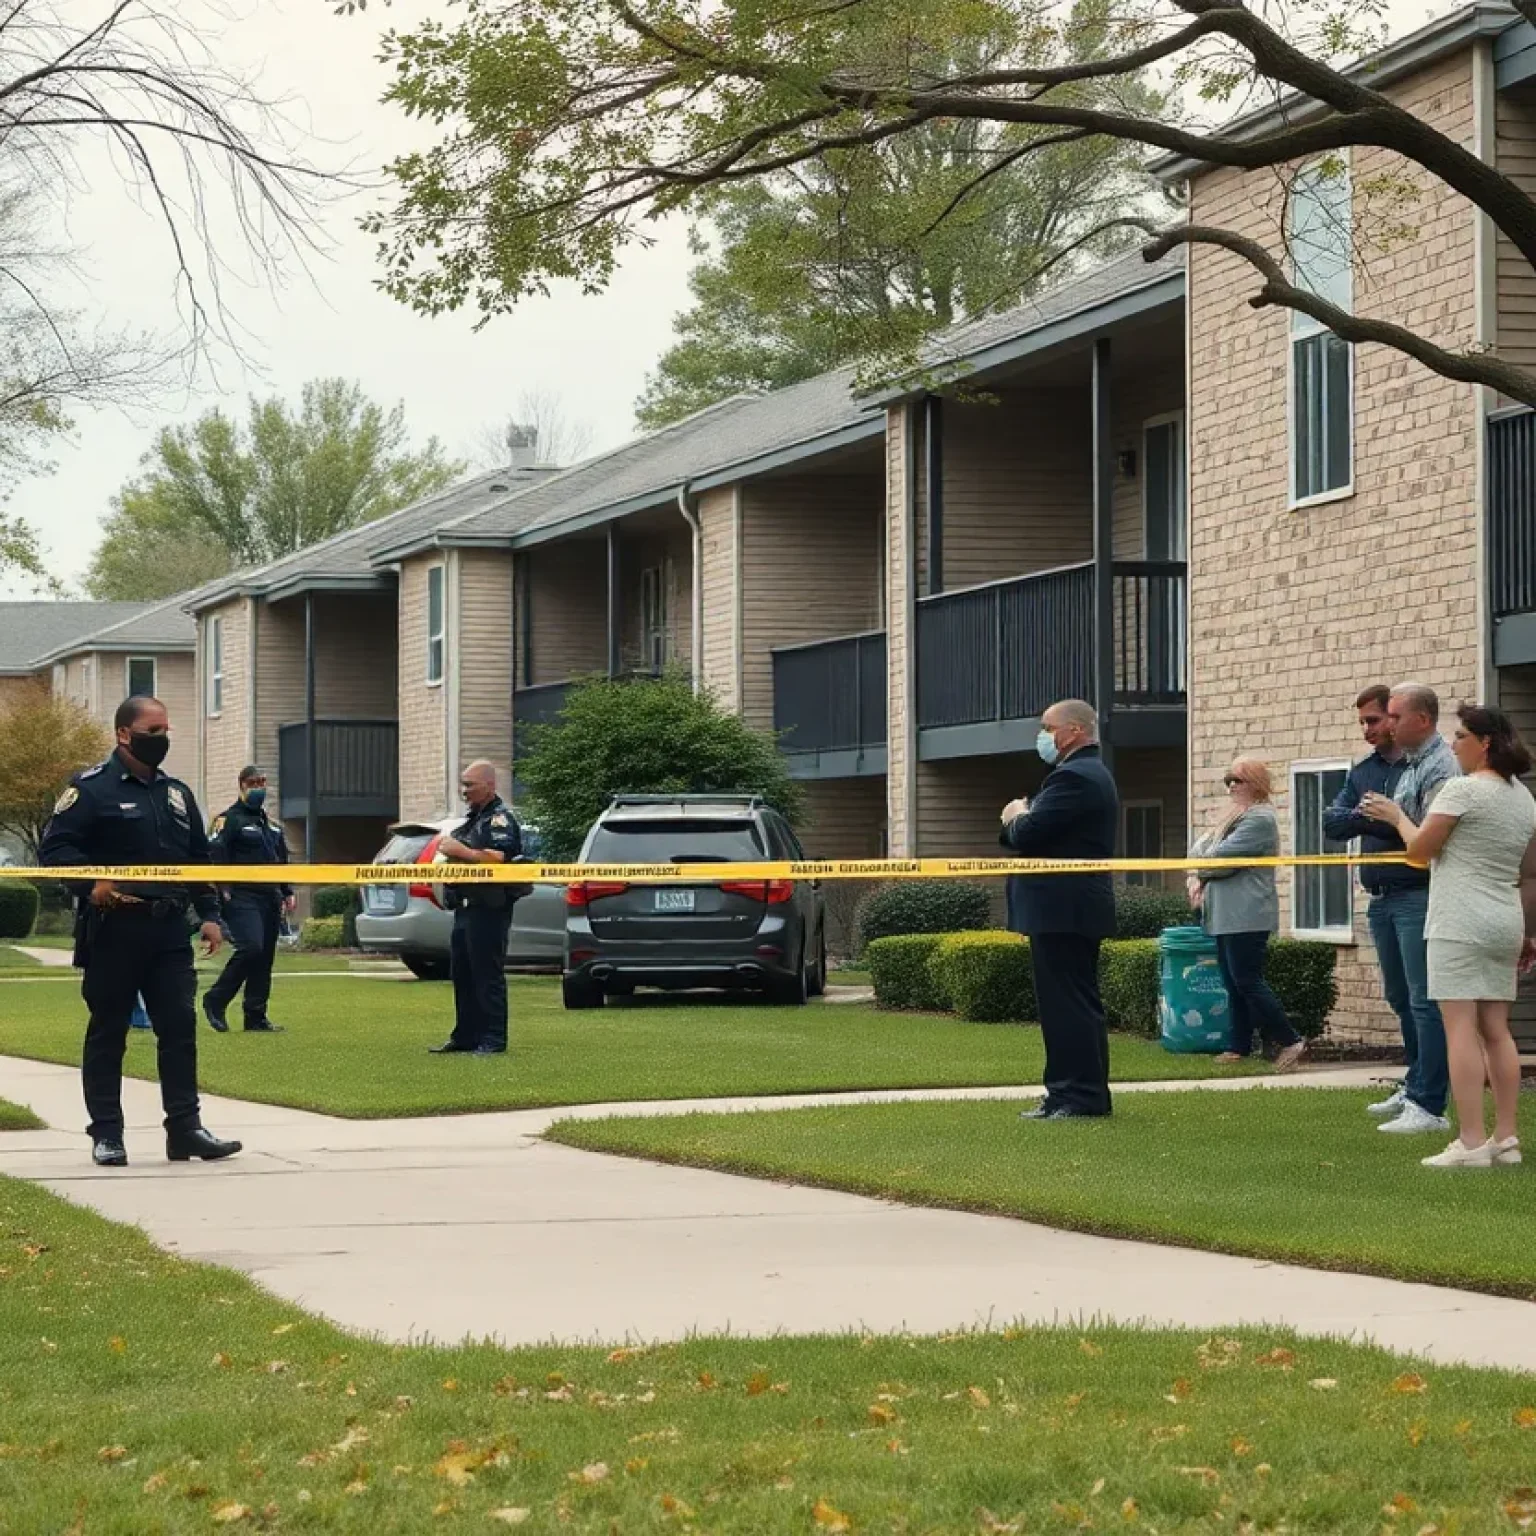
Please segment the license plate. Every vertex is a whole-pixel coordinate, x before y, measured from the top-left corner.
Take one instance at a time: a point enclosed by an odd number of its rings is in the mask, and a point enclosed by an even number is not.
[[[695,908],[695,892],[690,889],[683,890],[657,889],[654,894],[656,912],[677,913],[692,913]]]

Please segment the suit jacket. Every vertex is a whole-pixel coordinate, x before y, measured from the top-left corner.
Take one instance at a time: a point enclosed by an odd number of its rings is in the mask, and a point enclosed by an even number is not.
[[[1000,842],[1020,857],[1107,859],[1114,856],[1118,837],[1119,803],[1115,782],[1103,763],[1097,745],[1081,748],[1050,771],[1029,810],[1003,827]],[[1108,874],[1011,876],[1007,885],[1008,928],[1024,934],[1070,933],[1100,939],[1114,936],[1116,919],[1112,877]]]

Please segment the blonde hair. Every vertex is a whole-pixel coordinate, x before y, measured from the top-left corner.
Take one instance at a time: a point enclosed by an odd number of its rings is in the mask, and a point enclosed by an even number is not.
[[[1268,766],[1263,760],[1252,757],[1240,757],[1233,762],[1228,772],[1249,786],[1253,790],[1257,803],[1268,803],[1273,797],[1273,780]]]

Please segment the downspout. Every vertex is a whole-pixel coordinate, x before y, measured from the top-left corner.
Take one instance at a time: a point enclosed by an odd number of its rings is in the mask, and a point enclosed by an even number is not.
[[[905,847],[890,851],[895,857],[917,857],[920,849],[917,760],[919,729],[916,677],[918,648],[917,617],[916,518],[918,463],[916,445],[917,407],[911,400],[903,406],[903,497],[901,534],[904,575],[901,597],[905,655],[902,671],[904,738],[902,777],[906,809]]]
[[[690,528],[692,542],[690,664],[693,690],[700,692],[703,676],[703,604],[702,559],[703,550],[702,525],[696,499],[692,492],[690,483],[685,481],[679,488],[677,498],[678,509]]]

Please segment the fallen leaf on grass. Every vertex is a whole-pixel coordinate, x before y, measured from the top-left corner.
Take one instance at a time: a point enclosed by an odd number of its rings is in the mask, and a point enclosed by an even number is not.
[[[1239,1436],[1233,1438],[1229,1445],[1234,1457],[1243,1458],[1251,1455],[1254,1449],[1252,1443]]]
[[[449,1378],[442,1383],[442,1389],[446,1392],[452,1393],[459,1391],[459,1384],[457,1380]]]
[[[1075,1411],[1086,1399],[1089,1394],[1086,1390],[1069,1395],[1065,1400],[1065,1408],[1070,1412]]]
[[[1205,1369],[1220,1369],[1234,1364],[1241,1355],[1243,1347],[1241,1342],[1233,1339],[1218,1337],[1206,1341],[1197,1347],[1196,1354],[1201,1367]]]
[[[635,1457],[628,1460],[625,1465],[626,1474],[632,1476],[638,1475],[648,1467],[649,1463],[648,1458]]]
[[[127,1349],[127,1345],[125,1339],[120,1336],[115,1336],[108,1340],[109,1350],[115,1354],[121,1355],[125,1353]]]
[[[1103,1352],[1102,1348],[1086,1337],[1082,1337],[1079,1342],[1079,1348],[1082,1353],[1091,1357],[1100,1357]]]
[[[602,1462],[596,1462],[583,1467],[580,1471],[568,1474],[570,1480],[587,1485],[594,1485],[605,1481],[610,1475],[610,1470],[607,1464]]]
[[[1523,1429],[1536,1429],[1536,1407],[1524,1407],[1514,1411],[1513,1418],[1516,1427]]]
[[[813,1520],[822,1529],[833,1532],[847,1532],[852,1530],[852,1521],[848,1515],[838,1510],[823,1498],[816,1501],[811,1511]]]
[[[358,1478],[346,1485],[344,1492],[350,1496],[360,1496],[368,1491],[368,1482],[364,1479]]]
[[[1294,1351],[1287,1348],[1276,1348],[1258,1357],[1255,1363],[1261,1366],[1276,1367],[1286,1371],[1292,1369],[1296,1363],[1296,1355]]]
[[[441,1501],[433,1508],[433,1515],[440,1518],[455,1513],[458,1507],[456,1500],[449,1498]]]
[[[1336,1389],[1339,1384],[1337,1380],[1332,1378],[1316,1378],[1309,1381],[1308,1386],[1315,1390],[1324,1391]]]
[[[531,1516],[531,1510],[527,1508],[508,1506],[488,1512],[488,1518],[502,1523],[509,1526],[523,1525]]]
[[[1407,1437],[1411,1446],[1416,1448],[1422,1444],[1427,1432],[1427,1427],[1422,1421],[1410,1426],[1407,1432]]]
[[[1150,1434],[1153,1443],[1165,1443],[1174,1439],[1179,1438],[1188,1433],[1188,1426],[1181,1424],[1170,1426],[1154,1427]]]
[[[212,1507],[211,1518],[215,1524],[231,1524],[252,1518],[253,1512],[249,1506],[233,1501],[226,1501]]]
[[[1139,1515],[1139,1506],[1133,1497],[1127,1497],[1123,1503],[1120,1512],[1124,1520],[1128,1522],[1135,1521]]]
[[[1005,1522],[986,1508],[979,1508],[976,1513],[980,1529],[988,1536],[1010,1536],[1014,1533],[1020,1532],[1023,1528],[1019,1522]],[[1059,1504],[1054,1507],[1059,1513],[1065,1508]]]
[[[898,1416],[894,1410],[886,1404],[878,1402],[870,1405],[868,1411],[868,1419],[873,1426],[884,1426],[895,1422]]]
[[[146,1480],[142,1487],[142,1492],[148,1496],[162,1491],[170,1484],[168,1478],[162,1473],[155,1473]]]
[[[229,1369],[232,1365],[232,1359],[227,1353],[220,1351],[213,1356],[211,1363],[212,1367],[218,1369]]]
[[[480,1464],[480,1457],[464,1448],[458,1448],[445,1453],[434,1465],[434,1473],[457,1487],[467,1486],[473,1480],[473,1468]]]
[[[669,1515],[676,1515],[684,1519],[692,1518],[694,1512],[691,1507],[671,1494],[662,1494],[659,1500],[659,1505],[663,1512]]]
[[[32,1244],[23,1244],[23,1252],[28,1258],[33,1260],[50,1251],[47,1244]]]
[[[266,1371],[270,1374],[281,1374],[285,1373],[289,1370],[289,1366],[288,1362],[281,1360],[271,1360],[266,1367]]]
[[[369,1435],[366,1429],[361,1426],[354,1425],[348,1429],[344,1437],[331,1448],[334,1453],[345,1453],[368,1442]]]
[[[289,1322],[277,1326],[272,1329],[272,1336],[283,1336],[293,1331],[298,1325],[294,1322]]]
[[[1391,1384],[1390,1390],[1394,1393],[1405,1395],[1422,1395],[1428,1391],[1428,1383],[1422,1376],[1415,1373],[1406,1373],[1396,1378]]]
[[[1174,1382],[1169,1392],[1165,1396],[1164,1401],[1176,1404],[1186,1401],[1192,1394],[1192,1385],[1187,1379],[1181,1378]]]
[[[979,1409],[985,1409],[990,1407],[991,1401],[987,1393],[982,1389],[976,1386],[969,1386],[967,1390],[967,1396],[972,1405]]]
[[[1390,1519],[1395,1519],[1402,1515],[1415,1512],[1418,1506],[1410,1496],[1399,1492],[1382,1506],[1382,1513]]]
[[[1182,1475],[1198,1479],[1206,1486],[1214,1486],[1220,1482],[1220,1475],[1215,1469],[1205,1466],[1176,1467],[1177,1472]]]
[[[128,1453],[126,1447],[119,1445],[100,1448],[97,1454],[97,1460],[106,1463],[112,1463],[124,1459]]]
[[[1266,1478],[1271,1475],[1273,1469],[1269,1463],[1261,1463],[1255,1467],[1254,1471],[1256,1476],[1262,1478]]]

